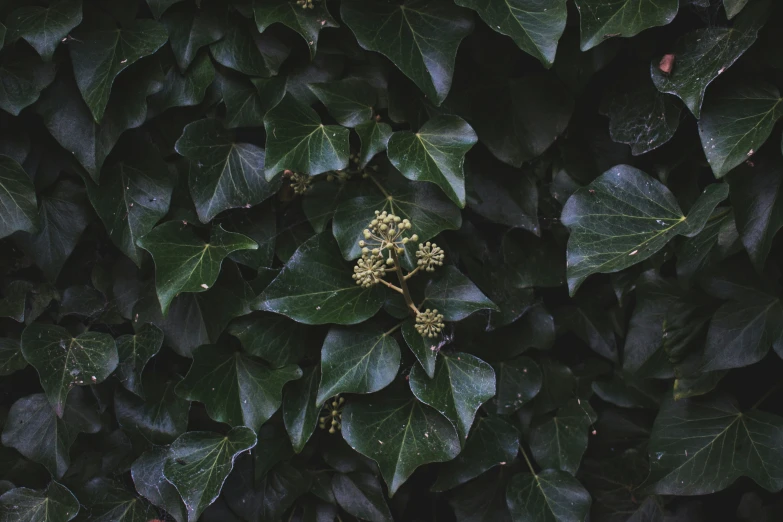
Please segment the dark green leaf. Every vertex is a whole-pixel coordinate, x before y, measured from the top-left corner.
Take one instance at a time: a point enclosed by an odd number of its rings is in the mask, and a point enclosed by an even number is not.
[[[448,418],[456,428],[462,440],[467,438],[475,416],[480,406],[495,395],[495,372],[489,364],[476,357],[465,353],[456,352],[447,354],[441,353],[436,366],[434,377],[430,379],[419,366],[415,366],[410,374],[410,387],[416,397],[424,403],[434,408]]]
[[[361,327],[353,328],[335,327],[329,330],[321,351],[321,379],[315,404],[322,404],[329,398],[342,393],[373,393],[386,387],[394,380],[400,365],[400,351],[398,343],[389,333],[373,327]]]
[[[544,469],[553,469],[565,471],[574,475],[579,467],[580,462],[588,444],[588,429],[597,420],[597,416],[588,403],[575,399],[570,401],[564,406],[558,409],[554,416],[541,421],[534,425],[530,434],[530,448],[537,463]]]
[[[193,226],[188,226],[176,221],[169,221],[158,226],[143,237],[137,240],[137,245],[150,252],[155,262],[157,295],[161,306],[162,314],[166,315],[175,296],[181,292],[203,292],[211,287],[217,279],[223,259],[236,250],[258,248],[257,244],[245,236],[225,231],[220,225],[212,228],[209,244],[204,242],[196,235]]]
[[[222,39],[210,45],[211,54],[217,62],[224,66],[250,76],[258,76],[267,78],[276,75],[280,67],[288,56],[290,50],[277,40],[266,35],[261,35],[242,24],[230,23],[230,27]]]
[[[464,275],[455,266],[449,265],[441,268],[434,279],[429,282],[425,291],[425,300],[423,305],[419,307],[423,310],[427,308],[436,309],[443,315],[445,321],[461,321],[476,311],[488,309],[493,310],[498,310],[497,306],[491,301]]]
[[[281,101],[285,93],[286,81],[285,77],[268,78],[253,78],[249,79],[221,76],[219,78],[223,99],[226,106],[225,126],[229,128],[259,126],[263,125],[263,119],[267,112]]]
[[[354,129],[359,137],[361,144],[361,148],[358,157],[359,161],[358,166],[362,168],[368,164],[377,154],[386,150],[388,142],[392,135],[392,127],[386,123],[380,122],[373,120],[357,125]]]
[[[272,209],[262,205],[254,208],[246,212],[229,214],[223,224],[229,227],[229,231],[241,233],[249,237],[259,245],[258,250],[243,250],[232,253],[229,257],[234,261],[257,270],[267,271],[273,265],[277,235],[276,215]]]
[[[253,471],[248,458],[242,458],[237,464],[237,469],[228,479],[225,490],[225,496],[233,511],[242,516],[244,520],[281,520],[283,515],[299,497],[310,489],[310,476],[288,462],[279,463],[261,478],[254,479]]]
[[[38,491],[26,488],[17,488],[6,492],[0,498],[0,519],[4,522],[67,522],[73,519],[80,510],[79,502],[67,488],[52,480],[44,491]]]
[[[19,115],[22,110],[36,101],[44,89],[51,84],[55,77],[56,69],[54,64],[44,63],[31,51],[24,49],[17,49],[0,64],[0,108],[15,116]]]
[[[0,302],[0,317],[8,317],[13,319],[18,322],[23,322],[25,318],[27,295],[34,287],[32,283],[22,280],[16,280],[9,283],[4,290],[4,297]]]
[[[156,19],[160,18],[167,9],[173,5],[184,0],[147,0],[147,3],[153,15]]]
[[[118,423],[127,433],[138,433],[149,443],[161,445],[170,443],[187,430],[190,402],[182,399],[175,394],[175,387],[182,379],[169,380],[164,382],[162,377],[157,375],[151,375],[146,381],[147,398],[143,400],[136,396],[122,389],[117,389],[115,393],[115,412]]]
[[[720,178],[752,156],[764,143],[770,135],[775,124],[783,115],[783,101],[777,88],[765,83],[737,85],[732,89],[725,89],[708,98],[699,123],[699,132],[705,155],[716,177]]]
[[[472,176],[468,170],[467,185],[467,201],[468,207],[493,222],[517,228],[522,228],[540,236],[538,217],[538,191],[535,180],[532,176],[524,175],[520,176],[518,171],[502,163],[496,162],[491,167],[483,166],[480,176]]]
[[[288,170],[313,176],[327,171],[343,169],[348,166],[349,146],[349,129],[334,125],[323,125],[317,113],[311,108],[297,101],[292,95],[288,94],[272,109],[264,116],[264,125],[266,132],[266,179],[271,181],[278,173]]]
[[[246,143],[237,143],[232,132],[225,129],[219,120],[205,119],[186,125],[182,135],[176,143],[176,151],[190,160],[194,165],[190,172],[189,186],[200,220],[204,223],[209,223],[218,213],[231,208],[248,207],[260,203],[274,194],[279,187],[280,182],[268,183],[262,174],[264,166],[264,150],[254,145]]]
[[[783,467],[783,459],[776,449],[783,444],[783,418],[755,410],[743,412],[726,396],[698,399],[666,400],[656,418],[649,444],[649,451],[654,491],[659,494],[674,495],[702,495],[725,489],[741,476],[748,476],[768,491],[779,491],[783,486],[780,471]]]
[[[413,395],[401,386],[378,396],[349,399],[343,413],[342,433],[345,439],[353,449],[377,462],[381,473],[389,489],[389,496],[393,495],[418,467],[428,463],[452,460],[460,451],[460,441],[457,433],[449,421],[435,410],[418,402]]]
[[[437,184],[452,201],[461,207],[465,206],[465,190],[464,157],[478,140],[475,132],[465,121],[456,116],[438,116],[425,123],[417,133],[406,131],[394,133],[388,143],[388,153],[391,163],[407,178],[414,181],[425,181]]]
[[[424,337],[418,333],[415,328],[415,321],[411,318],[403,323],[402,330],[402,334],[408,346],[416,357],[421,367],[428,377],[431,378],[435,375],[436,359],[441,347],[446,344],[442,333],[434,338],[428,338]]]
[[[611,37],[632,37],[644,30],[653,27],[667,25],[675,18],[678,10],[679,0],[622,0],[618,1],[606,0],[576,0],[576,5],[580,14],[581,50],[586,51]]]
[[[180,71],[187,70],[201,48],[217,41],[222,38],[225,32],[223,16],[214,9],[192,9],[186,10],[179,10],[166,13],[160,20],[167,30],[171,47],[175,55]]]
[[[497,381],[496,389],[497,395],[494,401],[497,413],[502,414],[512,413],[534,398],[542,388],[542,374],[537,364],[530,358],[524,356],[495,364],[495,370]]]
[[[157,510],[143,498],[139,498],[118,483],[105,478],[93,478],[84,488],[85,504],[91,507],[91,520],[97,522],[148,522],[150,518],[157,515]]]
[[[12,12],[9,18],[9,30],[13,38],[20,37],[27,41],[39,54],[47,62],[51,61],[54,51],[63,38],[82,21],[82,0],[60,0],[51,3],[48,8],[29,6],[19,8]]]
[[[27,174],[17,162],[9,157],[0,155],[0,205],[0,239],[20,230],[32,233],[37,232],[38,210],[36,200],[35,188]]]
[[[6,376],[11,374],[26,367],[27,362],[22,355],[20,341],[14,339],[4,338],[0,338],[0,376]]]
[[[507,503],[514,521],[549,522],[583,522],[590,511],[591,499],[590,495],[576,479],[564,471],[556,470],[545,470],[535,475],[528,473],[521,473],[514,476],[507,487]]]
[[[369,122],[373,116],[374,108],[376,104],[376,93],[374,88],[367,82],[361,79],[353,78],[347,78],[342,80],[323,83],[314,83],[307,86],[313,93],[326,107],[331,115],[340,125],[353,128],[364,122]]]
[[[726,12],[727,18],[730,19],[737,15],[745,6],[749,0],[723,0],[723,4]]]
[[[480,476],[474,480],[450,492],[449,501],[454,510],[455,514],[460,522],[513,522],[506,503],[506,486],[509,480],[502,468],[496,472],[491,471]]]
[[[570,368],[552,359],[541,357],[538,362],[542,375],[540,392],[536,396],[532,405],[536,414],[543,414],[554,410],[566,404],[574,395],[577,382]]]
[[[288,0],[264,0],[266,1],[254,4],[253,11],[258,31],[262,34],[271,24],[280,23],[285,25],[297,32],[303,37],[309,48],[311,58],[315,57],[320,30],[326,27],[339,27],[339,24],[330,15],[325,2],[313,3],[312,8],[307,9]]]
[[[184,73],[180,73],[174,65],[168,71],[163,82],[163,88],[149,99],[151,117],[173,107],[196,106],[204,100],[208,87],[212,84],[215,77],[215,69],[207,53],[201,53]]]
[[[152,54],[165,44],[168,38],[165,28],[158,22],[140,19],[123,28],[101,29],[78,33],[78,41],[69,46],[76,81],[83,98],[89,108],[95,122],[102,123],[115,78],[122,71],[140,59]]]
[[[169,211],[169,205],[174,186],[165,163],[161,160],[154,148],[139,143],[134,146],[139,153],[125,162],[120,162],[103,171],[103,178],[100,185],[87,181],[87,193],[92,204],[107,230],[112,240],[137,266],[142,266],[143,252],[136,244],[137,240],[151,231],[155,225]]]
[[[80,389],[69,396],[61,419],[56,415],[44,394],[36,394],[21,398],[12,405],[2,435],[2,442],[6,447],[13,448],[29,459],[44,466],[56,478],[61,478],[71,464],[69,452],[79,433],[97,433],[101,428],[98,413],[86,403],[84,394]]]
[[[700,269],[706,268],[722,260],[739,251],[743,248],[735,221],[735,211],[738,213],[741,205],[736,202],[748,195],[744,194],[740,195],[745,188],[739,188],[739,183],[735,184],[733,178],[730,182],[732,203],[734,210],[723,208],[716,209],[710,217],[703,230],[693,238],[684,240],[677,246],[677,272],[680,277],[691,278]],[[764,179],[764,172],[760,170],[751,180],[758,181]],[[774,189],[767,194],[774,195]],[[750,246],[749,251],[754,248]]]
[[[336,473],[332,479],[332,490],[338,504],[350,514],[362,520],[367,520],[373,522],[392,522],[393,518],[387,504],[381,484],[375,476],[369,473],[352,473],[348,474]]]
[[[282,389],[286,382],[300,378],[303,372],[295,365],[290,365],[277,369],[271,369],[249,357],[238,352],[233,353],[216,345],[204,345],[193,352],[194,361],[183,381],[177,385],[176,392],[180,397],[204,403],[208,413],[212,419],[234,426],[247,426],[256,431],[278,410],[282,402]]]
[[[114,339],[109,334],[87,331],[73,338],[64,327],[39,323],[34,323],[25,328],[21,336],[22,351],[26,360],[37,370],[44,392],[59,417],[63,416],[67,396],[73,386],[96,384],[106,380],[118,365],[118,355]]]
[[[494,2],[490,0],[456,0],[457,5],[475,9],[489,27],[512,38],[518,47],[540,61],[548,69],[554,62],[558,42],[565,28],[567,15],[566,2],[562,0],[543,2],[539,0],[510,0],[502,2]]]
[[[257,441],[256,437],[252,430],[242,425],[231,429],[225,437],[216,433],[194,431],[183,434],[171,446],[164,467],[164,476],[176,488],[185,504],[188,522],[196,522],[204,510],[217,499],[226,478],[232,470],[236,456],[254,447]]]
[[[560,309],[558,317],[563,327],[567,328],[588,344],[593,351],[615,363],[619,362],[618,348],[616,338],[609,318],[603,309],[599,312],[594,303],[586,303],[575,306],[567,306]]]
[[[282,407],[282,412],[284,423],[292,444],[294,452],[300,453],[314,432],[322,405],[316,401],[320,378],[318,366],[314,366],[304,370],[302,378],[295,381],[288,386],[284,395]]]
[[[354,324],[362,322],[373,316],[382,307],[384,293],[377,285],[368,289],[358,286],[351,276],[352,270],[343,260],[339,250],[328,231],[314,236],[301,245],[277,277],[258,298],[256,304],[258,308],[288,316],[298,322],[309,324]]]
[[[438,478],[432,487],[433,491],[446,491],[471,480],[496,466],[504,466],[511,463],[517,455],[519,448],[519,432],[511,425],[497,416],[479,417],[462,451],[457,458],[444,464],[439,471]]]
[[[263,359],[276,368],[297,362],[303,354],[307,339],[308,329],[298,325],[285,316],[263,313],[240,318],[230,324],[228,332],[238,338],[247,352],[252,355]]]
[[[349,0],[341,3],[341,18],[356,36],[360,46],[367,50],[379,52],[388,58],[423,91],[432,103],[440,106],[450,90],[457,50],[461,42],[474,28],[470,12],[444,1],[430,2],[423,0],[414,0],[403,5],[361,0]]]
[[[187,518],[185,507],[175,487],[163,476],[163,468],[169,452],[168,448],[158,446],[154,446],[139,457],[133,464],[131,468],[131,475],[137,491],[145,498],[158,507],[164,510],[178,522],[185,522]]]
[[[758,31],[766,20],[767,16],[765,2],[756,2],[751,9],[746,10],[731,28],[714,26],[690,32],[679,39],[670,52],[675,58],[671,71],[668,75],[660,69],[660,59],[655,59],[651,64],[651,75],[656,88],[663,93],[673,94],[680,97],[696,118],[700,117],[704,95],[709,84],[727,69],[755,42]]]
[[[134,335],[122,335],[116,339],[119,361],[116,372],[117,377],[125,388],[142,398],[145,397],[141,382],[141,374],[148,361],[160,350],[164,336],[162,330],[151,324],[143,324]]]
[[[578,190],[567,202],[563,209],[560,221],[572,231],[568,241],[567,270],[569,291],[572,296],[590,274],[616,272],[645,260],[662,248],[676,235],[694,236],[701,231],[715,207],[728,196],[728,186],[724,184],[711,184],[691,208],[688,217],[683,214],[675,198],[666,186],[643,172],[630,166],[620,165],[607,171],[587,186]]]

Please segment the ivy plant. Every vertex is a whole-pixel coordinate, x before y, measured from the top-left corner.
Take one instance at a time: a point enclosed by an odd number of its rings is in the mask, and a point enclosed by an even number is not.
[[[9,0],[0,3],[0,522],[349,522],[543,522],[778,521],[783,519],[783,243],[777,234],[783,223],[783,2],[765,0]]]

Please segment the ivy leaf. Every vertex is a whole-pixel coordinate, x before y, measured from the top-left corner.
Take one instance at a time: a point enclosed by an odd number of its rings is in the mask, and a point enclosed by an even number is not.
[[[783,443],[783,418],[753,409],[742,413],[732,400],[722,395],[716,397],[674,400],[670,398],[664,401],[653,426],[649,444],[651,475],[655,493],[669,495],[696,495],[713,493],[725,489],[741,476],[747,476],[769,492],[779,491],[783,486],[783,480],[777,470],[783,468],[783,459],[775,449]]]
[[[421,368],[430,379],[434,377],[436,365],[437,356],[441,347],[446,344],[442,333],[432,339],[424,337],[417,332],[415,328],[415,322],[413,318],[410,318],[403,323],[402,330],[402,335],[408,346],[417,359]]]
[[[0,65],[0,108],[17,117],[23,109],[31,105],[37,100],[44,89],[51,84],[55,77],[56,69],[54,64],[41,62],[39,58],[30,50],[22,48],[6,54],[7,56]]]
[[[649,152],[668,142],[674,135],[680,123],[681,107],[673,97],[663,94],[654,87],[645,71],[639,71],[640,75],[635,72],[624,79],[607,95],[606,115],[610,118],[609,132],[613,141],[630,145],[632,154],[636,156]]]
[[[350,474],[336,473],[332,479],[332,490],[338,504],[348,513],[362,520],[370,520],[376,522],[393,522],[393,518],[387,504],[381,484],[374,474],[362,472],[355,472]]]
[[[132,463],[131,474],[136,490],[145,498],[156,506],[164,510],[178,522],[184,522],[187,518],[185,507],[175,487],[163,476],[163,470],[169,451],[167,447],[153,446]]]
[[[414,0],[403,5],[361,0],[349,0],[341,4],[341,18],[353,32],[360,46],[367,50],[379,52],[388,58],[421,89],[429,100],[438,106],[443,102],[450,90],[457,50],[463,38],[473,31],[473,22],[470,12],[447,2],[429,2],[425,0]]]
[[[349,130],[340,126],[322,124],[318,115],[313,109],[299,102],[292,95],[288,94],[264,116],[264,125],[266,132],[266,179],[271,180],[280,172],[288,170],[313,176],[327,171],[344,169],[348,166],[349,146]]]
[[[26,360],[35,367],[39,375],[41,384],[47,398],[59,417],[63,416],[67,396],[73,386],[96,384],[102,382],[112,374],[118,363],[118,355],[114,339],[109,334],[87,331],[73,338],[64,327],[40,323],[33,323],[25,328],[21,337],[22,351]]]
[[[101,522],[147,522],[151,516],[156,516],[156,510],[144,498],[139,498],[120,484],[106,478],[96,477],[88,482],[84,487],[85,503],[90,506],[91,514],[94,520]]]
[[[303,374],[296,365],[290,365],[277,369],[271,369],[247,356],[238,352],[232,353],[215,345],[203,345],[193,352],[194,361],[185,378],[176,388],[177,395],[183,398],[204,403],[210,417],[220,422],[224,422],[232,426],[247,426],[257,432],[260,428],[279,408],[282,403],[282,387],[289,381],[299,379]]]
[[[573,399],[564,406],[558,409],[556,415],[536,423],[532,428],[530,434],[530,448],[537,463],[544,469],[562,470],[575,475],[588,444],[588,430],[592,424],[596,422],[597,416],[588,403]]]
[[[677,13],[679,4],[678,0],[621,0],[617,2],[602,0],[576,0],[576,5],[580,15],[580,28],[581,36],[580,47],[582,51],[587,51],[601,43],[608,38],[618,36],[627,38],[634,36],[648,28],[667,25],[674,19]]]
[[[175,387],[181,380],[180,378],[164,381],[159,375],[151,375],[145,381],[148,397],[144,400],[119,388],[115,393],[114,400],[115,414],[119,425],[127,432],[140,434],[146,442],[161,445],[170,443],[187,430],[190,402],[179,397],[175,393]]]
[[[391,137],[393,132],[391,127],[388,123],[379,122],[374,119],[357,125],[353,128],[360,138],[361,148],[358,157],[359,160],[358,167],[363,168],[378,154],[386,150],[388,142]]]
[[[221,212],[230,208],[247,207],[260,203],[274,194],[280,186],[279,180],[275,183],[268,183],[262,175],[264,164],[264,150],[254,145],[246,143],[236,143],[233,133],[225,129],[219,120],[205,119],[188,124],[185,128],[175,147],[177,152],[191,160],[194,165],[190,172],[189,186],[200,220],[204,223],[208,223]]]
[[[172,107],[194,106],[200,104],[204,99],[208,89],[213,82],[215,75],[215,69],[209,57],[205,52],[197,57],[189,68],[181,74],[175,66],[170,67],[164,79],[162,89],[150,97],[149,103],[150,107],[150,117],[159,114]]]
[[[9,17],[9,30],[13,38],[20,37],[27,41],[38,53],[46,63],[51,61],[54,51],[63,38],[67,36],[70,31],[82,22],[82,0],[61,0],[52,3],[48,8],[33,6],[20,7],[11,13]]]
[[[188,522],[196,522],[204,510],[216,500],[219,495],[225,480],[231,471],[237,456],[255,446],[257,439],[253,431],[246,427],[240,426],[231,429],[225,436],[210,432],[192,431],[181,435],[171,446],[164,467],[164,476],[178,491],[186,507]]]
[[[437,276],[429,281],[425,290],[425,302],[419,309],[437,309],[439,313],[443,315],[446,322],[461,321],[476,311],[488,309],[493,310],[498,310],[497,306],[484,295],[473,282],[464,275],[455,267],[448,265],[439,270]]]
[[[232,23],[222,39],[210,45],[211,54],[217,62],[224,66],[235,70],[246,75],[266,78],[277,75],[280,67],[287,58],[290,50],[274,38],[266,35],[260,35],[255,31],[250,30],[242,23]]]
[[[453,460],[443,464],[440,468],[436,482],[432,485],[432,490],[437,492],[446,491],[471,480],[496,466],[505,466],[513,461],[519,450],[519,434],[516,428],[499,417],[489,416],[478,418],[469,436],[461,453]]]
[[[245,249],[258,249],[257,244],[245,236],[225,231],[220,225],[212,228],[209,244],[204,242],[196,235],[193,228],[176,221],[169,221],[158,226],[137,241],[137,245],[150,252],[155,262],[157,293],[163,315],[167,315],[171,303],[175,296],[181,292],[203,292],[213,285],[218,277],[223,259],[232,252]]]
[[[275,23],[283,24],[300,34],[309,47],[311,60],[315,56],[321,29],[328,27],[336,28],[340,25],[332,18],[324,2],[312,4],[313,9],[305,9],[301,6],[286,0],[270,0],[254,4],[253,11],[258,31],[262,33],[271,25]]]
[[[575,478],[566,472],[558,470],[544,470],[537,474],[519,473],[512,478],[507,487],[507,502],[513,520],[522,520],[575,522],[585,520],[589,512],[591,504],[591,496]]]
[[[245,351],[251,355],[262,358],[276,369],[298,361],[304,353],[303,349],[306,345],[308,329],[298,325],[286,317],[280,315],[263,313],[251,315],[239,318],[230,324],[227,331],[239,339]]]
[[[542,387],[542,373],[538,365],[528,357],[522,356],[509,361],[505,361],[495,364],[495,371],[497,378],[497,395],[494,400],[498,414],[507,414],[512,413],[533,399],[538,394]]]
[[[319,373],[317,365],[304,370],[302,378],[295,381],[287,388],[283,398],[282,413],[285,426],[295,453],[301,453],[314,431],[317,424],[321,405],[316,399],[319,386]]]
[[[344,258],[350,260],[359,258],[362,251],[357,242],[363,237],[362,232],[373,217],[376,210],[392,212],[404,219],[409,219],[413,226],[413,230],[419,237],[419,242],[424,242],[433,238],[443,231],[459,229],[462,224],[461,212],[454,203],[448,200],[440,190],[430,184],[410,182],[391,169],[390,175],[383,180],[382,190],[374,184],[366,183],[358,187],[354,185],[346,190],[341,201],[336,208],[332,225],[332,231],[339,244]],[[412,242],[407,251],[406,257],[415,265],[414,254],[416,247]]]
[[[87,195],[109,234],[111,241],[138,266],[142,264],[143,252],[136,244],[137,239],[149,233],[158,221],[165,216],[168,211],[174,185],[165,163],[154,148],[139,141],[134,144],[134,148],[138,153],[124,161],[115,164],[111,167],[103,170],[103,178],[100,185],[86,181]]]
[[[22,487],[9,490],[0,497],[0,520],[34,522],[68,522],[76,516],[80,509],[79,501],[66,487],[52,480],[44,491],[38,491]]]
[[[625,165],[619,165],[609,170],[571,196],[564,206],[561,218],[562,223],[570,229],[567,253],[567,276],[570,295],[574,295],[581,284],[591,274],[616,272],[645,260],[662,248],[676,235],[694,236],[700,232],[716,206],[728,196],[728,186],[724,184],[710,184],[685,217],[676,200],[666,186],[638,169]]]
[[[186,71],[197,55],[200,49],[221,39],[225,33],[224,20],[220,13],[213,9],[191,8],[187,10],[171,11],[160,17],[160,21],[168,32],[170,44],[175,56],[180,71]]]
[[[156,21],[139,19],[121,28],[101,29],[78,33],[78,44],[69,45],[70,53],[77,85],[96,123],[100,123],[104,116],[114,81],[118,74],[141,58],[152,54],[165,44],[168,38],[164,27]]]
[[[507,474],[502,469],[483,474],[467,484],[463,485],[449,493],[448,498],[458,520],[466,522],[513,522],[506,503],[506,487],[509,481]]]
[[[30,178],[20,165],[10,157],[0,155],[0,196],[0,239],[20,230],[31,233],[37,232],[38,210],[36,200],[35,188]]]
[[[490,0],[456,0],[457,5],[470,8],[476,11],[489,27],[500,33],[511,37],[519,48],[540,61],[548,69],[554,62],[558,41],[562,35],[566,25],[567,11],[565,0],[557,0],[553,2],[540,2],[536,0],[509,0],[501,3]]]
[[[308,87],[313,93],[326,107],[333,118],[342,126],[353,128],[364,122],[369,122],[373,116],[377,96],[374,87],[364,80],[356,78],[347,78],[331,82],[309,84]]]
[[[732,65],[755,41],[759,30],[767,18],[765,2],[758,2],[740,16],[731,28],[714,26],[694,31],[680,37],[670,52],[676,57],[671,73],[667,75],[660,68],[660,58],[651,62],[651,75],[656,88],[663,93],[673,94],[680,97],[696,118],[700,118],[702,104],[707,87],[716,78]]]
[[[223,100],[226,106],[226,114],[224,124],[229,128],[259,126],[263,125],[263,119],[267,112],[281,101],[286,92],[286,78],[282,77],[268,78],[237,78],[221,75],[219,79]]]
[[[351,267],[345,263],[336,244],[327,231],[314,236],[303,243],[291,258],[281,272],[259,297],[256,302],[256,308],[285,315],[299,322],[307,324],[357,324],[370,318],[382,307],[385,293],[377,285],[368,289],[361,287],[353,280]]]
[[[11,406],[2,435],[2,442],[6,447],[13,448],[29,459],[44,466],[55,478],[61,478],[71,465],[69,454],[71,448],[79,433],[96,433],[102,428],[98,413],[87,405],[83,391],[79,390],[69,395],[61,419],[56,415],[44,394],[29,395],[18,400]]]
[[[460,442],[457,433],[449,421],[435,410],[421,403],[409,392],[401,388],[394,388],[379,396],[349,399],[343,412],[342,423],[343,437],[353,449],[377,462],[389,490],[389,495],[393,496],[399,488],[419,466],[434,462],[443,462],[453,459],[460,451]]]
[[[370,327],[347,328],[333,327],[329,332],[324,342],[321,352],[321,380],[315,404],[322,404],[328,399],[340,393],[373,393],[386,387],[393,381],[399,368],[401,355],[398,343],[389,333]]]
[[[781,202],[783,165],[779,159],[766,159],[754,167],[746,166],[741,167],[728,178],[731,188],[731,201],[736,219],[736,228],[756,270],[761,273],[772,247],[774,237],[783,225],[783,200]]]
[[[726,13],[728,19],[732,19],[734,17],[744,8],[748,1],[749,0],[723,0],[723,3]]]
[[[143,399],[145,396],[141,381],[141,375],[147,363],[161,348],[164,337],[163,332],[155,325],[147,323],[142,325],[134,335],[122,335],[116,339],[119,361],[115,374],[125,388]]]
[[[476,134],[467,122],[456,116],[437,116],[423,125],[417,133],[403,131],[394,133],[388,143],[388,155],[391,162],[405,177],[413,181],[425,181],[434,183],[440,187],[452,201],[462,209],[465,205],[464,156],[478,140]]]
[[[184,1],[182,0],[147,0],[147,3],[154,17],[157,19],[161,18],[161,17],[168,8],[175,4]]]
[[[434,378],[430,379],[418,365],[411,370],[409,382],[414,395],[422,402],[436,409],[452,422],[462,439],[467,439],[476,413],[480,406],[495,395],[495,372],[489,364],[474,356],[464,353],[457,352],[449,354],[441,353],[436,366]]]
[[[731,89],[724,89],[715,95],[709,97],[703,109],[703,113],[699,123],[699,132],[703,149],[709,163],[716,177],[720,178],[752,156],[764,143],[771,133],[775,124],[783,115],[783,101],[777,88],[769,84],[761,82],[754,84],[740,84]]]
[[[27,294],[35,287],[32,283],[22,280],[16,280],[9,283],[4,290],[4,297],[0,302],[0,317],[8,317],[13,319],[18,322],[23,322],[25,318],[27,299]]]
[[[19,370],[23,369],[27,366],[27,362],[24,358],[21,349],[20,340],[5,338],[0,338],[0,376],[8,376]]]
[[[308,491],[311,485],[310,475],[302,471],[287,461],[280,462],[273,467],[260,478],[254,478],[251,458],[242,458],[237,464],[237,470],[229,476],[225,490],[225,496],[231,509],[245,520],[282,520],[282,516],[294,503],[296,499]]]
[[[569,367],[547,357],[541,357],[538,362],[541,371],[542,381],[540,392],[536,395],[532,405],[533,409],[536,414],[541,414],[550,412],[566,404],[574,395],[577,381],[573,373]]]

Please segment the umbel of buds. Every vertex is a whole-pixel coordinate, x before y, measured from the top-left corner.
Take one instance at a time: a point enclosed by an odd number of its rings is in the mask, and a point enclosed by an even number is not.
[[[402,294],[412,314],[416,320],[416,329],[423,337],[436,337],[444,329],[443,316],[435,310],[420,312],[413,302],[406,281],[421,270],[432,272],[438,267],[443,265],[445,252],[432,242],[420,243],[416,253],[417,267],[404,275],[399,257],[405,252],[405,245],[411,242],[417,242],[419,238],[416,234],[410,234],[412,223],[408,220],[387,211],[375,211],[375,217],[362,232],[363,238],[359,243],[362,255],[354,268],[353,278],[359,286],[367,288],[380,283]],[[391,272],[396,273],[400,285],[399,287],[385,280],[385,276]]]
[[[304,9],[313,9],[314,7],[314,0],[296,0],[296,4],[303,8]]]
[[[294,193],[298,195],[302,195],[309,189],[312,182],[311,177],[305,174],[297,173],[293,172],[289,170],[285,170],[283,174],[290,179],[290,184],[293,189]]]
[[[342,411],[345,399],[338,395],[331,400],[326,402],[323,407],[326,414],[323,416],[319,417],[319,427],[322,429],[328,429],[329,433],[333,435],[337,431],[341,430]]]

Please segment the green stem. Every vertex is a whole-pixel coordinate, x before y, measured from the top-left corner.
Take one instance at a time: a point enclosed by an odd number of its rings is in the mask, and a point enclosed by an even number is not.
[[[530,460],[529,459],[524,449],[520,444],[520,450],[525,460],[530,471],[533,476],[537,476],[536,472],[535,472]]]
[[[368,176],[379,189],[390,202],[393,198],[392,197],[385,189],[375,178],[373,175],[368,172],[367,174]]]
[[[404,323],[404,321],[397,324],[397,325],[393,327],[389,330],[384,333],[383,335],[386,336],[390,335],[400,328]]]
[[[389,249],[393,257],[396,271],[402,292],[404,298],[414,317],[415,317],[420,313],[414,303],[407,284],[405,276],[402,271],[399,255],[393,244]]]

